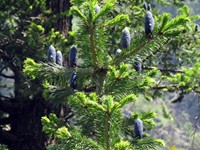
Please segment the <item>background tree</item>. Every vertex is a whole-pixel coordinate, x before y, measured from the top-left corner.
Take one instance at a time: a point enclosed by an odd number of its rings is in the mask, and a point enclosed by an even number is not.
[[[41,149],[46,149],[44,144],[46,137],[42,134],[40,117],[51,112],[51,108],[53,103],[49,104],[49,101],[44,101],[41,95],[43,88],[40,83],[42,82],[36,71],[37,80],[31,81],[27,81],[22,74],[23,62],[27,57],[32,58],[37,62],[41,61],[46,62],[47,58],[46,54],[48,48],[52,43],[58,51],[60,49],[64,54],[65,62],[67,58],[71,46],[69,38],[67,33],[71,28],[70,17],[66,16],[67,11],[63,8],[71,6],[70,1],[47,1],[43,0],[31,1],[6,1],[2,0],[1,3],[0,23],[1,29],[0,35],[1,39],[0,50],[0,62],[1,83],[7,79],[8,82],[14,82],[14,92],[9,95],[5,95],[2,91],[0,102],[1,118],[0,123],[1,127],[0,134],[0,142],[7,145],[11,149]],[[137,89],[137,84],[135,84],[133,93],[138,96],[138,91],[147,99],[153,99],[155,94],[158,95],[162,94],[159,89],[171,91],[178,91],[184,94],[193,91],[198,93],[198,61],[199,53],[198,49],[199,43],[199,33],[194,31],[194,24],[191,22],[178,31],[184,31],[184,35],[182,32],[177,34],[179,36],[164,36],[161,41],[151,42],[152,44],[141,50],[137,53],[142,59],[144,73],[140,73],[144,78],[138,80],[139,83],[141,80],[146,82],[146,71],[158,67],[159,72],[156,77],[156,81],[162,81],[158,79],[165,79],[178,72],[179,74],[170,79],[170,86],[166,85],[165,82],[157,82],[159,84],[150,88],[153,92],[148,92],[143,89]],[[144,34],[143,19],[145,11],[142,7],[144,1],[123,1],[119,0],[116,5],[121,7],[116,7],[105,16],[112,18],[118,14],[124,12],[125,14],[129,13],[129,18],[130,22],[127,22],[122,25],[110,26],[106,32],[105,36],[107,40],[106,44],[99,43],[101,40],[97,42],[104,51],[106,49],[101,46],[106,46],[109,55],[104,54],[99,58],[99,62],[106,55],[109,63],[114,58],[115,51],[121,46],[120,41],[121,31],[128,25],[132,39],[139,39],[135,43],[129,50],[138,46],[137,44],[145,39]],[[82,72],[84,76],[82,79],[78,71],[78,89],[82,91],[89,92],[95,91],[96,80],[97,76],[90,77],[94,70],[88,72]],[[83,54],[78,58],[89,58],[80,63],[78,69],[84,68],[89,65],[88,61],[91,57],[84,57],[88,55],[81,50],[88,47],[85,41],[85,46],[78,41],[86,40],[85,36],[78,36],[78,32],[71,32],[77,36],[76,42],[78,50]],[[155,18],[156,26],[154,30],[155,35],[157,35],[158,27],[161,23],[164,16],[157,17],[157,9],[154,9],[157,4],[151,2],[152,12]],[[49,73],[49,80],[53,75],[56,79],[58,73],[62,76],[66,70],[61,67],[56,70],[54,65],[55,73],[43,70],[45,75]],[[66,81],[64,83],[62,79],[63,85],[67,85],[72,72],[64,74]],[[185,6],[181,13],[189,16],[189,10]],[[175,4],[181,6],[182,2],[172,0],[170,4]],[[62,94],[57,94],[57,100],[63,101]],[[156,0],[160,4],[169,4],[164,0]],[[133,118],[130,122],[131,126],[129,131],[133,131]],[[125,63],[133,64],[132,59],[127,59]],[[14,74],[7,74],[6,69],[9,68]],[[53,114],[50,120],[54,118],[57,124],[59,122]],[[100,1],[98,5],[102,8],[104,1]],[[174,65],[173,60],[179,61],[178,66]],[[1,90],[9,89],[1,84]],[[184,67],[191,67],[186,71],[181,69]],[[95,38],[104,35],[105,31],[95,37]],[[59,81],[57,81],[57,86],[63,87]],[[103,72],[107,69],[108,63],[104,67]],[[198,17],[189,17],[190,21]],[[61,87],[59,92],[65,92]],[[76,6],[81,4],[74,1]],[[69,87],[66,88],[73,94],[73,90],[69,90]],[[97,33],[105,29],[100,28]],[[102,68],[102,62],[108,62],[103,60],[100,64]],[[168,112],[166,110],[166,116],[169,116]],[[61,129],[57,133],[63,133]],[[120,87],[125,84],[119,83]],[[69,40],[67,44],[65,37]],[[47,86],[53,88],[58,89],[53,86]],[[163,72],[165,76],[160,76]],[[66,138],[70,137],[67,133]],[[152,1],[146,1],[148,4]],[[49,68],[48,64],[45,68]],[[101,91],[100,87],[97,91]],[[50,129],[54,129],[52,126]],[[64,64],[66,66],[66,61]]]
[[[22,72],[23,66],[23,61],[28,57],[32,58],[35,60],[46,60],[48,56],[46,56],[49,45],[53,43],[57,49],[63,51],[69,43],[67,43],[68,33],[71,29],[71,17],[66,16],[71,5],[70,1],[64,0],[55,1],[51,0],[38,0],[34,1],[30,0],[24,1],[12,1],[1,0],[0,5],[0,67],[1,83],[8,81],[6,85],[1,84],[0,103],[0,143],[7,145],[9,149],[27,149],[45,149],[45,142],[47,138],[42,132],[41,117],[53,111],[56,112],[49,103],[48,101],[45,101],[42,95],[42,86],[39,84],[41,80],[33,81],[32,83],[28,84]],[[9,89],[9,86],[13,86],[13,92],[2,92]]]
[[[156,23],[151,37],[144,34],[144,16],[147,11],[143,9],[141,2],[137,2],[139,6],[128,5],[133,10],[135,18],[131,20],[127,14],[113,14],[114,4],[120,4],[115,8],[126,10],[126,5],[123,5],[113,0],[109,0],[103,3],[98,3],[98,1],[76,1],[72,1],[74,7],[71,8],[71,14],[79,18],[79,28],[73,32],[75,36],[75,44],[77,45],[79,56],[79,61],[78,65],[68,67],[67,69],[56,65],[49,65],[45,63],[37,63],[30,59],[26,59],[24,72],[28,77],[43,79],[43,84],[45,88],[43,95],[54,104],[58,104],[62,102],[68,103],[72,109],[74,116],[68,123],[60,122],[56,116],[52,114],[48,117],[43,117],[43,130],[51,136],[57,138],[57,143],[50,148],[57,149],[61,148],[70,149],[150,149],[156,149],[156,146],[164,145],[162,141],[148,136],[147,134],[140,140],[134,139],[133,126],[136,119],[140,118],[144,123],[145,132],[153,127],[155,114],[154,112],[132,112],[131,116],[124,118],[121,111],[124,106],[141,98],[141,96],[148,100],[150,100],[162,94],[164,90],[172,91],[189,92],[193,91],[199,94],[199,74],[198,49],[198,41],[195,36],[199,34],[194,32],[195,26],[193,20],[198,19],[198,16],[189,16],[189,9],[186,5],[179,10],[179,15],[174,18],[170,18],[170,14],[166,13],[158,16],[156,12],[152,9],[153,16]],[[123,28],[129,24],[134,25],[134,29],[130,25],[130,31],[134,30],[138,33],[131,32],[131,43],[129,47],[121,47],[120,36]],[[69,82],[72,73],[77,73],[77,88],[71,88]],[[143,65],[142,72],[138,73],[134,68],[135,60],[141,60]],[[192,53],[195,59],[189,59],[192,63],[188,66],[187,59]],[[167,110],[167,108],[163,106],[166,117],[171,117]],[[118,48],[122,48],[122,52],[116,56],[115,53]],[[95,12],[95,8],[98,4],[101,8],[99,12]],[[180,59],[184,60],[176,63],[173,63]],[[195,49],[190,49],[191,45]],[[189,47],[190,51],[186,51]],[[175,3],[180,5],[182,3]]]

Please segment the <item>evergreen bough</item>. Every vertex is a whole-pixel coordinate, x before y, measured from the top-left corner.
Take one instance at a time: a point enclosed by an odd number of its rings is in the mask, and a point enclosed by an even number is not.
[[[95,13],[95,6],[98,2],[95,0],[77,1],[75,0],[71,2],[74,6],[70,8],[70,13],[79,19],[78,29],[75,33],[75,42],[79,50],[81,64],[77,67],[77,50],[75,46],[72,46],[69,53],[69,67],[61,67],[57,65],[53,66],[45,63],[37,63],[30,59],[25,60],[24,74],[34,79],[39,77],[42,81],[45,88],[43,94],[47,100],[50,100],[55,103],[62,102],[66,102],[71,109],[74,115],[68,123],[64,123],[54,115],[46,116],[42,117],[43,131],[49,135],[49,136],[57,138],[55,147],[59,146],[66,149],[122,150],[127,149],[131,150],[136,149],[156,149],[156,147],[164,146],[164,142],[160,139],[156,139],[148,135],[145,131],[150,130],[156,125],[154,120],[156,116],[154,112],[143,112],[145,113],[132,112],[131,115],[125,118],[122,113],[124,106],[134,102],[139,99],[139,95],[143,95],[147,100],[151,100],[154,92],[154,89],[161,78],[159,69],[152,69],[143,71],[139,76],[135,69],[131,67],[133,64],[137,54],[144,54],[140,57],[144,57],[154,54],[159,50],[155,46],[167,43],[165,37],[172,37],[181,35],[181,30],[188,21],[188,17],[179,16],[170,20],[169,14],[162,14],[158,20],[158,25],[155,31],[155,38],[146,39],[145,37],[139,36],[130,42],[130,35],[126,29],[124,33],[129,36],[124,36],[122,41],[126,41],[123,48],[128,48],[119,55],[112,55],[112,48],[110,43],[113,37],[110,31],[121,31],[130,21],[128,16],[124,14],[119,14],[116,16],[111,17],[112,11],[117,1],[113,0],[108,0],[102,5],[99,13]],[[148,10],[145,17],[145,34],[152,34],[154,26],[154,22],[152,14]],[[177,84],[184,79],[175,77],[170,81]],[[193,75],[194,70],[187,70],[186,74]],[[135,119],[139,118],[144,122],[142,127],[140,121]],[[197,64],[195,69],[199,70],[199,65]],[[145,128],[144,134],[142,129],[142,128]],[[187,80],[193,84],[193,81]],[[79,76],[77,79],[77,73]],[[142,138],[139,140],[136,138]]]

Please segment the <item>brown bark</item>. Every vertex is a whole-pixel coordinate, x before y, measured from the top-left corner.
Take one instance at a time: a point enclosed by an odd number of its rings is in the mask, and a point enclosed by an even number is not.
[[[40,150],[44,150],[45,148],[45,143],[46,139],[44,133],[43,135],[42,130],[41,117],[45,115],[47,111],[47,101],[45,101],[41,94],[36,95],[32,100],[22,101],[20,106],[19,103],[18,103],[11,105],[12,104],[7,102],[5,103],[0,103],[7,107],[12,111],[8,111],[9,113],[9,118],[2,118],[0,121],[2,125],[4,125],[9,124],[11,129],[8,132],[3,129],[0,130],[0,143],[5,144],[8,146],[9,150],[36,150],[36,149]]]
[[[54,28],[61,33],[66,37],[67,37],[68,33],[68,32],[72,30],[72,26],[71,19],[72,21],[72,16],[68,16],[66,15],[66,11],[70,10],[71,4],[69,0],[47,0],[47,6],[52,10],[54,15],[56,15],[56,19],[54,24]]]

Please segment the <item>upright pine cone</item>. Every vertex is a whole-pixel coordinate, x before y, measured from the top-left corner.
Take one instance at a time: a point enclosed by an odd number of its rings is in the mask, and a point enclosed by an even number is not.
[[[147,12],[144,19],[145,19],[145,25],[144,23],[145,31],[145,32],[148,37],[151,36],[152,36],[152,32],[154,28],[155,23],[154,20],[152,13],[149,11],[147,11]]]
[[[146,11],[147,10],[147,6],[148,7],[146,2],[144,2],[143,7]]]
[[[198,32],[199,28],[199,25],[197,23],[195,27],[195,32]]]
[[[141,139],[143,134],[143,123],[139,118],[137,119],[136,120],[134,126],[134,138],[139,139]]]
[[[77,49],[75,45],[73,45],[70,50],[69,55],[69,65],[70,67],[74,67],[77,66],[77,60],[78,58],[77,53]]]
[[[128,28],[126,28],[122,31],[121,40],[121,44],[123,49],[128,48],[130,45],[131,41],[130,30],[129,32]]]
[[[63,65],[63,59],[61,51],[57,51],[56,54],[56,64],[57,64],[61,66]]]
[[[54,47],[54,46],[51,45],[48,49],[47,55],[48,57],[48,62],[55,63],[56,63],[56,51]]]
[[[149,11],[151,11],[152,10],[151,5],[152,4],[148,4],[147,9]]]
[[[77,76],[76,72],[73,72],[70,78],[70,87],[74,89],[76,89],[77,85]]]

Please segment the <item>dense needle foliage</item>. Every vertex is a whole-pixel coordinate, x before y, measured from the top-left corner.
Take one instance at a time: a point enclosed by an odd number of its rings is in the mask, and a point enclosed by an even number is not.
[[[199,53],[196,49],[189,52],[184,51],[188,45],[184,43],[191,37],[183,35],[185,32],[194,33],[195,24],[191,21],[198,17],[190,17],[187,12],[189,7],[185,6],[180,10],[180,14],[174,18],[170,18],[170,14],[166,13],[158,16],[154,15],[155,21],[155,26],[150,15],[150,22],[153,27],[149,27],[149,22],[144,19],[145,13],[152,13],[143,9],[142,3],[136,10],[143,15],[139,20],[142,24],[142,30],[136,30],[138,35],[130,34],[126,31],[128,41],[125,45],[120,53],[116,55],[116,47],[120,48],[120,42],[116,42],[114,47],[112,39],[120,41],[120,35],[125,27],[136,22],[126,14],[120,14],[114,15],[115,5],[118,4],[116,0],[108,0],[104,3],[100,3],[96,0],[87,0],[83,1],[73,0],[72,5],[69,13],[78,19],[76,26],[79,28],[73,32],[75,40],[74,43],[77,47],[69,48],[69,66],[64,67],[45,63],[37,63],[33,60],[28,58],[24,63],[24,74],[34,79],[38,78],[42,80],[44,88],[43,94],[45,98],[53,103],[67,103],[72,111],[73,117],[69,119],[67,123],[60,121],[54,114],[42,117],[43,129],[50,137],[56,137],[56,144],[50,149],[86,149],[120,150],[143,149],[156,149],[165,145],[163,140],[148,136],[146,131],[152,129],[155,125],[154,119],[156,116],[156,112],[132,112],[131,116],[125,117],[122,111],[123,107],[138,100],[140,95],[149,100],[153,99],[157,90],[168,90],[174,91],[180,89],[185,92],[195,91],[199,94],[199,69],[200,63],[196,60],[192,61],[190,68],[182,63],[183,68],[173,68],[170,70],[161,65],[160,59],[155,57],[159,53],[161,58],[168,50],[166,47],[176,43],[180,44],[183,51],[180,50],[184,57],[189,55],[189,53]],[[139,139],[134,130],[134,125],[138,117],[143,125],[143,134]],[[155,36],[149,38],[145,35],[151,33]],[[117,36],[111,31],[115,31],[119,34]],[[134,67],[137,60],[137,69]],[[191,25],[193,30],[189,30]],[[194,43],[199,41],[194,39]],[[165,75],[165,70],[169,72]],[[158,62],[157,67],[155,62]],[[144,66],[144,71],[141,67]],[[77,65],[77,58],[79,62]]]

